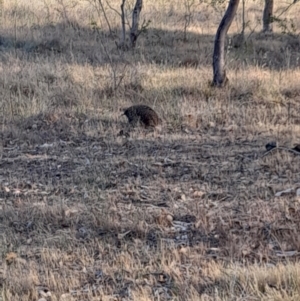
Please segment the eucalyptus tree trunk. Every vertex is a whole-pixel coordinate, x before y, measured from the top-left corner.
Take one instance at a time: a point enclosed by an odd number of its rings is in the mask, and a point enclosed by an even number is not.
[[[125,13],[124,9],[125,1],[127,0],[122,0],[121,7],[120,5],[121,9],[121,21],[122,26],[121,37],[120,42],[118,46],[121,48],[124,48],[125,46],[126,38],[125,34],[126,36],[125,19]]]
[[[140,13],[142,9],[143,4],[143,0],[137,0],[133,11],[132,18],[132,25],[130,33],[130,39],[132,48],[134,48],[135,47],[137,38],[138,38],[139,32],[138,28],[139,26]]]
[[[231,25],[237,10],[240,0],[230,0],[226,11],[224,15],[217,31],[214,44],[213,61],[213,85],[220,87],[224,86],[228,80],[226,75],[225,64],[225,42],[227,33]]]
[[[265,0],[265,5],[263,13],[263,32],[272,32],[273,28],[272,27],[272,19],[274,3],[274,0]]]

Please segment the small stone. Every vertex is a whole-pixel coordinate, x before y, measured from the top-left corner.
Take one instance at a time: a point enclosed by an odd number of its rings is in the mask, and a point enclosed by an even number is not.
[[[298,152],[300,152],[300,144],[298,144],[294,146],[293,150],[294,150]]]
[[[277,143],[273,141],[268,143],[267,142],[266,146],[265,146],[267,151],[271,151],[270,150],[277,147]]]

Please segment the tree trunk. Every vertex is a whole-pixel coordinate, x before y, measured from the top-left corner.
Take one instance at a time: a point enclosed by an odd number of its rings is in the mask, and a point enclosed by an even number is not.
[[[263,13],[263,32],[272,32],[272,22],[273,8],[274,0],[265,0],[265,5]]]
[[[217,31],[214,44],[213,63],[213,72],[214,72],[212,85],[220,87],[224,86],[228,80],[226,75],[225,66],[225,41],[228,30],[231,25],[237,10],[240,0],[230,0],[226,11]]]
[[[138,37],[139,33],[138,28],[139,24],[139,20],[141,9],[142,11],[143,0],[137,0],[133,11],[132,18],[132,25],[130,33],[130,39],[132,48],[134,48],[136,44],[136,41]]]
[[[120,42],[118,46],[121,48],[125,48],[125,43],[126,41],[125,36],[126,32],[125,23],[125,14],[124,9],[125,1],[127,0],[122,0],[121,9],[121,18],[122,26],[121,37]]]

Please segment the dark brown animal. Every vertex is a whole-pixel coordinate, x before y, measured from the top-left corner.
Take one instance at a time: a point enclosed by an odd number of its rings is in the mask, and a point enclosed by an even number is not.
[[[130,125],[135,126],[139,123],[143,124],[146,127],[155,127],[161,123],[162,121],[154,110],[148,106],[144,105],[135,105],[125,109],[124,114],[128,119],[128,123],[129,121]]]

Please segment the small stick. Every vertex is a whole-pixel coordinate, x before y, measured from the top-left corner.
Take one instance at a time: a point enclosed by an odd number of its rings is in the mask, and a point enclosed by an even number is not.
[[[296,155],[300,155],[300,152],[294,149],[289,148],[285,147],[275,147],[271,149],[266,151],[261,157],[262,158],[269,154],[270,153],[274,151],[272,150],[278,149],[285,150],[289,152],[294,153]]]

